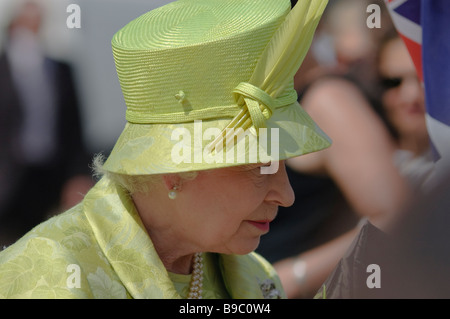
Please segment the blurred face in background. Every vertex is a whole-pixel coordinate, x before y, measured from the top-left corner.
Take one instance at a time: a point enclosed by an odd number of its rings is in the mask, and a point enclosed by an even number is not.
[[[379,71],[385,91],[382,97],[382,103],[388,119],[400,135],[400,138],[410,136],[424,137],[428,135],[426,126],[425,113],[424,90],[419,80],[413,63],[408,51],[401,38],[396,38],[387,42],[381,52],[379,63]]]
[[[13,32],[14,30],[19,28],[26,29],[36,34],[38,33],[41,25],[42,19],[42,10],[36,2],[29,1],[22,6],[14,19],[11,23],[10,28],[10,32]]]

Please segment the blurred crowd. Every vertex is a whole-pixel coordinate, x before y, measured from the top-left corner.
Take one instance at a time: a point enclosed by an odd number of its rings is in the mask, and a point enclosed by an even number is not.
[[[269,233],[262,237],[258,251],[276,266],[289,298],[312,298],[351,246],[366,221],[383,230],[389,229],[416,195],[423,192],[425,183],[432,173],[433,164],[425,118],[424,91],[406,47],[396,31],[383,1],[331,0],[320,23],[311,49],[296,77],[295,81],[300,103],[316,122],[333,140],[333,144],[329,149],[287,160],[288,172],[296,197],[294,205],[288,208],[281,207]],[[380,9],[379,28],[370,28],[367,23],[370,13],[366,11],[369,4],[376,4]]]
[[[357,234],[362,221],[367,219],[380,228],[386,227],[397,213],[402,210],[416,192],[420,192],[433,167],[425,120],[424,92],[402,40],[398,37],[382,0],[331,0],[320,23],[311,49],[297,75],[295,81],[300,103],[333,141],[333,145],[326,150],[287,161],[289,176],[296,195],[296,202],[291,208],[281,208],[269,234],[263,237],[258,251],[276,266],[290,298],[309,298],[313,296],[344,254]],[[71,64],[49,58],[39,41],[39,28],[45,16],[36,1],[25,3],[8,21],[0,54],[0,245],[9,245],[39,222],[76,204],[94,183],[89,166],[92,155],[85,144],[82,102]],[[381,9],[380,28],[371,29],[367,26],[368,4],[378,4]]]

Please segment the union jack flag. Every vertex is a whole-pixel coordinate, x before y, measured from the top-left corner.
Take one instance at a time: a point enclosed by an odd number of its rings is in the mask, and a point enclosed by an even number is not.
[[[448,34],[450,27],[450,4],[448,0],[385,0],[394,24],[398,32],[406,44],[414,63],[419,77],[423,82],[425,90],[427,114],[427,124],[436,159],[436,173],[442,169],[448,172],[450,168],[450,38]]]

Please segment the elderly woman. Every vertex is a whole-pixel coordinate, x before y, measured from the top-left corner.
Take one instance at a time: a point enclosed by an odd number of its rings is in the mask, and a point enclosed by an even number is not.
[[[299,106],[292,80],[309,46],[326,1],[302,1],[291,10],[289,1],[271,0],[179,0],[147,13],[128,24],[113,37],[112,46],[118,75],[127,107],[126,116],[128,123],[105,164],[98,157],[95,164],[104,175],[79,205],[41,224],[0,254],[0,298],[277,298],[285,296],[277,275],[268,262],[254,252],[262,235],[268,232],[270,223],[276,216],[278,206],[290,206],[295,199],[284,169],[284,159],[329,147],[329,139]]]

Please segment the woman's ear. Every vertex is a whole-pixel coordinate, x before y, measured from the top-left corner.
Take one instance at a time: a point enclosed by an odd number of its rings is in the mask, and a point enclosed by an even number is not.
[[[175,189],[179,190],[181,187],[181,177],[177,174],[166,174],[168,175],[163,175],[162,178],[165,186],[168,191]]]

